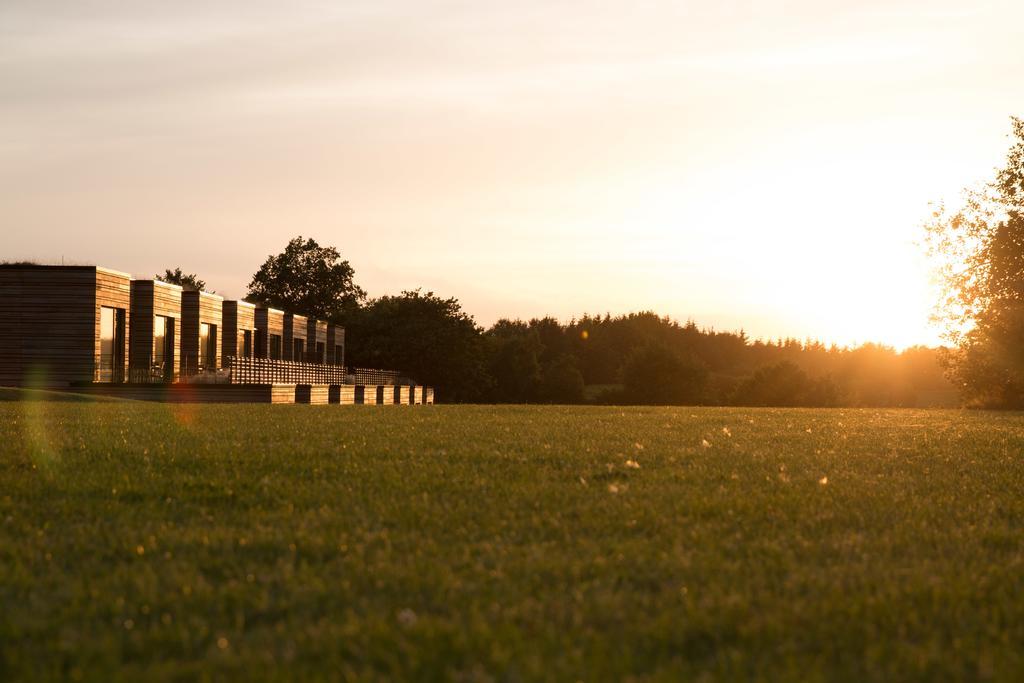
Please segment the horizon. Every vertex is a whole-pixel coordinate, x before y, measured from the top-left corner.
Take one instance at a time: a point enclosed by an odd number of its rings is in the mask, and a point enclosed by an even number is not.
[[[353,3],[341,8],[223,2],[193,13],[155,3],[77,7],[15,1],[0,9],[5,37],[2,77],[0,214],[10,228],[0,238],[2,257],[57,262],[63,257],[130,271],[140,278],[180,266],[228,298],[242,298],[253,271],[297,234],[337,247],[371,297],[419,288],[456,299],[485,328],[497,320],[652,312],[709,329],[746,332],[751,339],[810,339],[846,347],[874,341],[897,349],[941,343],[928,318],[936,295],[918,239],[931,201],[949,200],[1002,161],[1010,119],[1024,92],[1016,74],[1024,63],[1012,40],[1024,8],[1001,0],[963,7],[958,3],[799,3],[780,9],[756,3],[679,7],[672,3],[592,7],[572,2],[508,7]]]

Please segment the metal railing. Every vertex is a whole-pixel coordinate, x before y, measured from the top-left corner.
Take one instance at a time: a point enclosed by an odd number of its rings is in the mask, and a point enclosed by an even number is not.
[[[123,359],[119,359],[120,363],[115,363],[115,356],[112,354],[100,354],[94,367],[93,382],[112,383],[120,383],[125,381],[125,372]]]
[[[316,384],[339,385],[394,385],[408,382],[402,379],[400,371],[348,367],[337,365],[247,357],[224,357],[221,369],[201,364],[199,357],[183,356],[172,377],[168,376],[166,361],[155,362],[152,357],[137,360],[125,371],[122,364],[116,366],[113,356],[105,355],[100,357],[95,367],[93,382],[126,382],[140,384],[155,384],[179,381],[185,383],[220,384]]]
[[[340,366],[284,360],[241,357],[228,357],[223,360],[224,366],[230,369],[230,382],[240,384],[348,384],[344,366]]]
[[[358,385],[391,385],[398,384],[401,374],[399,371],[358,368],[349,368],[350,383]]]

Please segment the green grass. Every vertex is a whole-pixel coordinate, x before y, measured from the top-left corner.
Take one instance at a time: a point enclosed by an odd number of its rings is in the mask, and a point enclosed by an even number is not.
[[[637,680],[734,679],[865,680],[1020,679],[1024,671],[1024,418],[1019,414],[925,411],[502,407],[175,406],[139,403],[31,402],[0,402],[0,680],[395,679],[440,680]]]

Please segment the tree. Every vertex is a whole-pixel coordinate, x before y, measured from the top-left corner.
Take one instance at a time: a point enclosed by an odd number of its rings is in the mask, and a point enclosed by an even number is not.
[[[538,388],[541,378],[541,367],[538,359],[543,352],[538,333],[520,321],[499,320],[486,334],[488,357],[488,370],[493,381],[492,392],[492,400],[502,403],[524,403],[536,401]]]
[[[627,359],[622,371],[625,399],[631,403],[648,405],[679,405],[698,404],[703,400],[708,377],[707,368],[698,359],[680,354],[660,343],[649,343],[634,350]]]
[[[276,256],[269,256],[249,283],[248,299],[333,322],[342,323],[355,312],[367,294],[354,283],[354,270],[348,261],[342,260],[339,251],[334,247],[322,247],[314,240],[299,236],[289,241],[284,251]]]
[[[813,380],[795,364],[789,361],[783,361],[773,365],[762,368],[757,371],[737,388],[733,401],[737,405],[783,407],[829,407],[838,404],[838,391],[834,383],[828,378]]]
[[[574,357],[568,354],[562,354],[542,366],[540,382],[538,388],[538,399],[546,403],[569,404],[578,404],[584,402],[584,380]]]
[[[396,369],[419,383],[435,387],[440,401],[447,402],[477,401],[489,391],[489,377],[486,370],[483,332],[454,298],[443,299],[430,292],[404,291],[400,296],[385,296],[371,301],[353,313],[346,326],[347,354],[352,364],[363,367]]]
[[[980,189],[966,191],[964,205],[952,211],[940,205],[925,226],[927,251],[935,261],[944,286],[943,295],[937,307],[936,318],[944,324],[946,337],[957,348],[946,357],[947,368],[969,403],[994,407],[1024,407],[1024,119],[1012,118],[1012,142],[1003,168],[997,169],[995,177]]]
[[[187,290],[193,290],[204,291],[206,286],[205,281],[199,279],[195,273],[183,273],[182,269],[179,267],[174,270],[166,269],[164,275],[156,274],[154,278],[168,283],[178,285]]]

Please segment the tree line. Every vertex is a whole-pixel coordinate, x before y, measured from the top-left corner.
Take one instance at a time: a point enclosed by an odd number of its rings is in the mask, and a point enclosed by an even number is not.
[[[269,257],[251,279],[247,300],[310,315],[346,326],[347,363],[360,367],[398,369],[418,382],[436,387],[439,396],[449,402],[675,405],[828,406],[930,406],[955,404],[955,392],[939,365],[940,350],[917,347],[900,352],[870,343],[854,349],[792,339],[772,341],[750,340],[745,333],[700,329],[693,321],[683,324],[649,311],[624,315],[586,315],[565,323],[547,316],[526,321],[502,319],[488,328],[478,325],[457,300],[418,290],[371,298],[355,283],[354,271],[337,249],[300,236],[292,239],[280,254]],[[203,281],[176,268],[157,277],[193,287]]]

